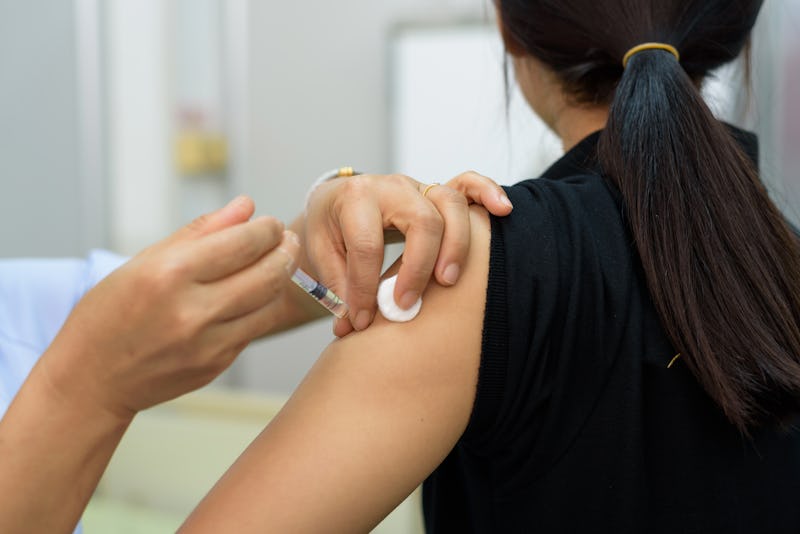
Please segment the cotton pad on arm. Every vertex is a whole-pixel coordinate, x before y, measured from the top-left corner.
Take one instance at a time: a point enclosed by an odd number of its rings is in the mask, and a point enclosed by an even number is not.
[[[381,282],[378,291],[377,300],[379,309],[382,315],[388,320],[394,322],[407,322],[415,318],[421,309],[422,301],[421,296],[411,308],[404,310],[397,305],[393,296],[395,287],[397,280],[397,274]]]

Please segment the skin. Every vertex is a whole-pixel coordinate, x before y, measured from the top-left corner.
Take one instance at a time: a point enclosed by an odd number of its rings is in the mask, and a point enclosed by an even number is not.
[[[478,379],[491,232],[486,210],[474,206],[470,211],[470,246],[459,284],[447,290],[433,283],[428,286],[420,316],[408,323],[390,323],[379,317],[370,329],[353,334],[329,346],[281,412],[226,473],[185,523],[182,532],[367,532],[410,493],[440,464],[465,430],[470,417]],[[535,59],[510,48],[523,92],[531,105],[560,137],[567,149],[605,124],[606,110],[574,105],[561,89],[554,75]]]
[[[0,532],[71,532],[132,417],[140,410],[204,385],[225,369],[250,340],[264,333],[264,322],[276,293],[284,286],[299,250],[299,242],[279,221],[266,217],[249,220],[255,209],[251,200],[241,197],[221,210],[198,220],[145,251],[106,278],[78,304],[49,348],[41,357],[0,423],[0,491],[5,496],[0,503]]]
[[[522,92],[531,108],[561,140],[565,151],[570,150],[589,134],[604,128],[608,120],[609,112],[608,105],[577,104],[565,93],[555,73],[537,58],[525,54],[516,47],[507,44],[507,49],[511,51],[514,68]]]
[[[493,215],[504,216],[511,212],[512,207],[501,187],[485,177],[473,172],[465,172],[445,184],[429,189],[424,202],[417,201],[428,185],[404,176],[363,176],[334,180],[318,188],[310,199],[308,216],[292,225],[293,229],[306,236],[309,258],[301,258],[301,265],[310,272],[316,273],[323,282],[348,303],[350,310],[349,318],[334,322],[334,333],[339,336],[366,329],[374,319],[377,307],[376,296],[383,261],[384,231],[403,234],[406,244],[395,290],[395,301],[406,309],[414,304],[433,276],[442,286],[452,286],[459,280],[470,246],[468,216],[468,203],[483,204]],[[464,221],[464,224],[454,224],[447,221]]]
[[[395,507],[445,458],[466,428],[475,396],[488,265],[489,220],[484,210],[471,208],[470,252],[459,284],[447,289],[432,283],[426,292],[421,313],[412,323],[390,323],[379,316],[370,328],[330,344],[282,410],[209,493],[183,526],[182,532],[367,532]]]
[[[425,198],[420,197],[428,185],[402,175],[366,175],[332,180],[320,187],[311,197],[306,211],[292,222],[289,229],[300,237],[301,247],[297,260],[298,265],[332,290],[350,306],[348,318],[334,321],[334,334],[340,338],[355,330],[364,330],[372,324],[377,308],[376,297],[385,244],[405,240],[405,250],[396,288],[396,301],[405,293],[421,294],[432,276],[445,288],[454,285],[459,279],[461,267],[469,251],[469,239],[464,238],[469,228],[469,205],[475,203],[483,206],[495,216],[507,216],[513,208],[504,190],[491,179],[471,171],[460,174],[444,184],[431,189]],[[267,335],[281,332],[314,320],[331,317],[327,311],[296,286],[291,285],[270,308]]]
[[[509,34],[498,15],[498,26],[506,51],[511,58],[517,82],[526,101],[539,118],[561,139],[564,150],[568,151],[590,134],[604,128],[608,120],[609,112],[609,104],[596,104],[576,103],[575,99],[565,92],[563,86],[555,72],[537,58],[527,53],[523,46]]]
[[[436,205],[421,195],[418,182],[401,184],[376,178],[363,189],[379,191],[356,205],[332,208],[340,194],[333,192],[310,208],[312,223],[301,219],[287,232],[282,223],[271,217],[252,218],[255,208],[250,198],[240,197],[220,211],[201,217],[163,241],[143,251],[97,285],[77,305],[51,345],[41,357],[0,422],[0,521],[0,532],[68,532],[73,529],[127,427],[137,412],[205,385],[226,369],[249,341],[326,315],[321,307],[287,281],[298,263],[315,273],[310,259],[324,251],[319,243],[302,245],[307,231],[317,235],[328,231],[325,225],[340,225],[356,211],[388,212],[384,223],[416,236],[411,246],[427,280],[436,261],[463,263],[469,246],[447,236],[469,228],[467,201],[461,198],[460,207],[427,217],[439,225],[421,227],[412,217],[421,210],[436,211]],[[498,200],[498,186],[484,177],[470,176],[455,181],[454,186],[506,213],[511,209]],[[355,224],[340,228],[346,242],[372,230]],[[372,283],[368,276],[346,282],[355,288]],[[391,198],[403,198],[404,205],[397,208]],[[315,210],[334,215],[314,218]],[[346,254],[343,260],[349,264],[357,259]],[[381,235],[382,225],[373,230]]]

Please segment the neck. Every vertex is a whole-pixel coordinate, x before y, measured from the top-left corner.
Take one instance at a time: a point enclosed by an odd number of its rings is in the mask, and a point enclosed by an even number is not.
[[[551,126],[555,133],[560,137],[564,151],[568,151],[589,135],[604,128],[608,120],[609,110],[608,106],[565,105],[555,117]]]

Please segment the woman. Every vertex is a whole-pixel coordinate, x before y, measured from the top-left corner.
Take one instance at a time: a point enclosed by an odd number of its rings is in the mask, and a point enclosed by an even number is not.
[[[502,221],[473,208],[470,254],[459,286],[446,292],[433,285],[426,291],[421,316],[406,325],[376,321],[374,327],[331,344],[283,410],[213,489],[185,525],[186,532],[365,532],[424,480],[425,521],[430,532],[800,532],[800,434],[794,429],[800,401],[800,256],[797,241],[757,179],[754,137],[716,122],[701,98],[698,86],[712,70],[735,59],[745,47],[762,0],[496,0],[500,26],[521,87],[530,105],[562,139],[567,154],[540,178],[507,189],[516,210]]]
[[[0,532],[66,532],[73,529],[116,447],[137,412],[205,385],[222,372],[251,340],[325,316],[324,310],[296,288],[287,289],[288,278],[298,264],[323,278],[351,303],[351,309],[371,314],[379,273],[375,248],[382,250],[384,224],[405,233],[413,260],[407,264],[403,291],[420,291],[432,273],[446,285],[453,285],[458,277],[447,277],[448,267],[463,262],[470,242],[460,237],[469,231],[468,199],[484,203],[497,214],[509,213],[508,199],[496,184],[473,173],[456,177],[434,205],[423,197],[424,185],[405,177],[359,177],[355,183],[361,193],[358,204],[335,193],[307,213],[308,225],[301,216],[289,233],[274,217],[251,218],[255,207],[248,197],[239,197],[221,210],[202,217],[126,262],[110,253],[95,251],[88,260],[0,260],[0,493]],[[368,322],[348,325],[341,321],[335,327],[340,331],[367,328]]]

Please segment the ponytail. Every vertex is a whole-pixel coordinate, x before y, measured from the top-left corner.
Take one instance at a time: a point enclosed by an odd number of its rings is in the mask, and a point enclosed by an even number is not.
[[[613,96],[608,124],[600,139],[599,159],[605,174],[618,186],[624,200],[624,214],[635,241],[652,298],[664,328],[684,362],[728,419],[744,433],[757,424],[784,420],[800,411],[800,249],[796,238],[769,197],[754,166],[739,147],[727,128],[714,118],[692,79],[673,55],[663,50],[648,50],[631,57]]]
[[[565,91],[578,103],[610,104],[610,118],[599,144],[599,160],[605,173],[622,193],[625,217],[636,244],[652,298],[664,328],[681,358],[730,421],[744,433],[759,424],[785,420],[800,413],[800,245],[758,178],[757,170],[734,140],[730,131],[713,117],[697,87],[709,73],[736,58],[745,47],[764,0],[495,0],[507,46],[514,53],[532,55],[555,71]],[[643,51],[630,57],[625,70],[620,63],[632,46],[652,40],[672,45]]]

